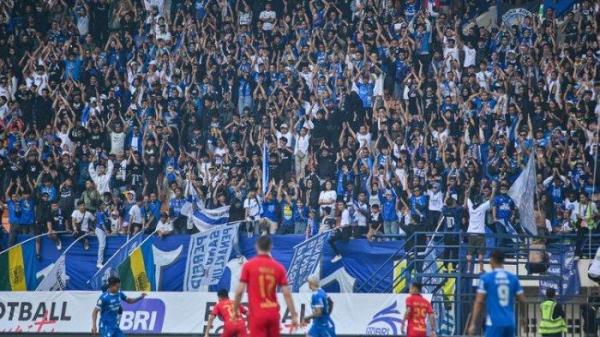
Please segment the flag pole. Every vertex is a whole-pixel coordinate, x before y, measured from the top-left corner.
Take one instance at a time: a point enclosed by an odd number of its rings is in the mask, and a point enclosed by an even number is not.
[[[128,254],[128,257],[132,255],[134,251],[140,247],[147,241],[151,238],[153,237],[153,236],[157,231],[157,229],[155,229],[152,233],[147,236],[139,245]]]
[[[50,234],[51,234],[50,232],[46,233],[45,233],[34,236],[16,244],[0,252],[0,255],[4,254],[4,253],[9,251],[14,248],[18,246],[20,246],[30,241],[37,239],[41,237],[47,236]],[[52,234],[64,234],[69,232],[68,231],[56,231]]]
[[[63,254],[67,252],[70,249],[78,242],[82,239],[87,237],[91,235],[92,233],[93,232],[89,232],[79,237],[70,244],[65,250]]]
[[[139,235],[143,235],[143,231],[140,231],[140,232],[129,239],[108,259],[104,265],[106,265],[110,263],[117,255],[117,254],[121,252],[121,250],[125,247],[133,240]],[[97,276],[102,270],[103,269],[99,269],[87,282],[88,284],[92,282],[90,281]]]

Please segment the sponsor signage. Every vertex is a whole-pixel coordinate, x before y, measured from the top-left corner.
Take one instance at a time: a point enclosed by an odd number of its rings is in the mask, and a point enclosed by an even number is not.
[[[91,328],[90,318],[100,292],[0,292],[0,334],[8,332],[34,333],[88,333]],[[204,333],[208,317],[217,297],[215,293],[199,292],[184,293],[180,292],[155,292],[136,304],[124,304],[120,322],[121,329],[127,334],[163,333],[196,334]],[[371,335],[394,336],[399,334],[404,313],[406,294],[367,294],[337,293],[330,295],[335,304],[332,316],[338,334],[349,335]],[[283,298],[280,294],[279,301],[282,305],[280,309],[282,333],[304,336],[308,327],[292,330],[290,314],[284,304]],[[301,318],[311,314],[311,293],[297,293],[292,296]],[[218,333],[222,331],[222,323],[217,318],[211,333]],[[139,294],[131,292],[125,294],[134,298]]]

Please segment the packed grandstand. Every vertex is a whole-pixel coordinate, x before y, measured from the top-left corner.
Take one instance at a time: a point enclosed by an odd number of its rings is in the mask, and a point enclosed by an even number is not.
[[[301,0],[1,0],[0,5],[0,196],[3,215],[0,231],[0,290],[99,290],[110,274],[119,273],[125,289],[152,291],[214,291],[235,286],[243,261],[254,254],[255,237],[266,234],[273,236],[274,256],[283,262],[300,290],[317,267],[330,292],[404,293],[415,276],[433,296],[440,290],[441,328],[450,336],[463,328],[469,318],[459,305],[459,293],[475,294],[470,283],[485,269],[491,250],[501,247],[519,276],[544,289],[554,283],[563,298],[581,298],[591,286],[583,260],[593,258],[600,243],[598,220],[598,116],[600,112],[600,5],[599,1]],[[0,332],[26,329],[27,323],[4,322],[0,314]],[[383,296],[364,300],[368,310],[388,301]],[[386,332],[385,327],[361,325],[359,331]],[[578,328],[591,330],[591,313]],[[193,265],[218,265],[200,272]],[[596,308],[586,303],[577,313]]]

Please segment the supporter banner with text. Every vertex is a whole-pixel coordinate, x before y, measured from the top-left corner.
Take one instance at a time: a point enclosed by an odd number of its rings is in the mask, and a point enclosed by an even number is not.
[[[15,332],[32,333],[88,333],[91,328],[90,317],[100,293],[96,292],[6,292],[0,293],[0,333]],[[124,303],[120,326],[126,334],[192,333],[199,334],[204,332],[209,313],[217,298],[216,293],[198,292],[191,293],[169,292],[149,293],[147,298],[133,305]],[[332,316],[338,335],[373,335],[394,336],[399,334],[405,307],[406,294],[330,294],[335,306]],[[311,292],[293,294],[296,307],[302,318],[311,313],[310,304]],[[291,318],[284,305],[280,308],[282,333],[290,334]],[[222,323],[217,319],[211,333],[221,333]],[[307,328],[301,328],[291,332],[296,335],[305,335]],[[137,293],[126,293],[129,297],[137,296]],[[279,294],[279,302],[284,303],[283,297]]]
[[[208,231],[195,234],[190,237],[190,242],[188,250],[187,265],[185,270],[184,283],[184,291],[200,291],[202,286],[217,284],[224,272],[232,250],[233,243],[237,234],[239,224],[224,225],[214,228]]]
[[[299,291],[301,287],[307,280],[309,276],[315,272],[320,261],[323,251],[323,247],[330,235],[329,231],[313,237],[299,244],[294,247],[294,254],[288,270],[288,281],[292,288],[292,291]]]

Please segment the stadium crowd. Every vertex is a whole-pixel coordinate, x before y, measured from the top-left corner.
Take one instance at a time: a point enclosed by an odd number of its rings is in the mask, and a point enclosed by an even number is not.
[[[483,1],[377,0],[283,0],[279,1],[219,0],[6,0],[0,1],[0,182],[9,224],[9,244],[14,244],[17,234],[68,231],[78,235],[97,228],[109,236],[158,229],[159,235],[192,232],[181,209],[190,195],[196,195],[208,209],[230,205],[229,221],[248,221],[241,231],[313,235],[324,228],[339,227],[331,243],[354,236],[382,234],[399,235],[435,229],[444,215],[443,230],[483,235],[486,225],[501,233],[512,225],[520,232],[518,211],[506,193],[533,154],[537,172],[536,225],[549,235],[597,231],[596,157],[600,88],[599,3],[584,0],[560,18],[550,8],[512,22],[479,27],[471,20],[482,11]],[[263,185],[263,143],[267,142],[268,178]],[[480,246],[478,235],[468,243]]]

